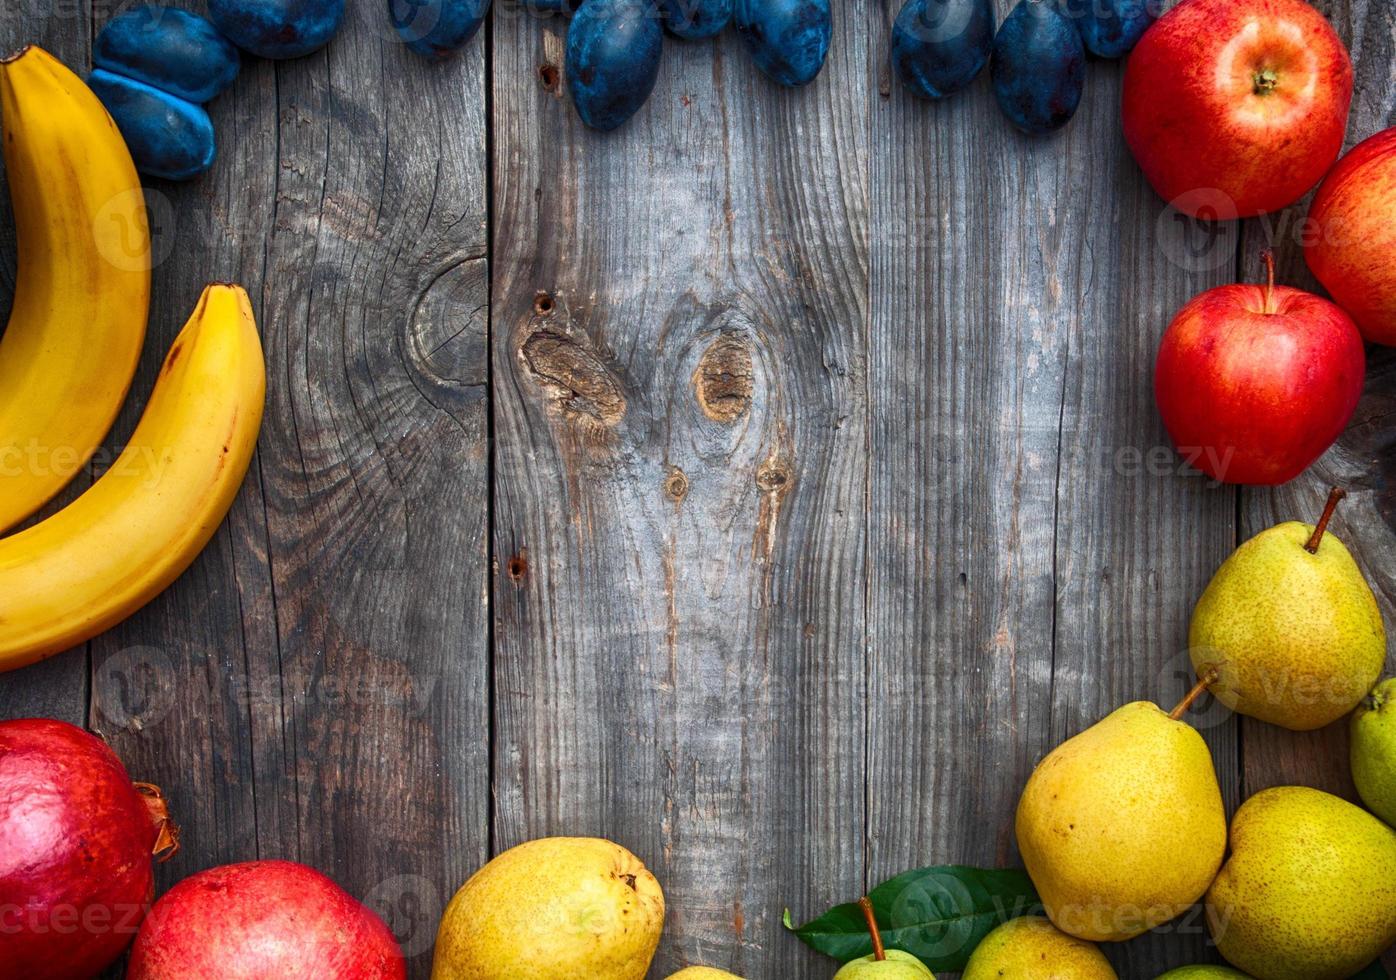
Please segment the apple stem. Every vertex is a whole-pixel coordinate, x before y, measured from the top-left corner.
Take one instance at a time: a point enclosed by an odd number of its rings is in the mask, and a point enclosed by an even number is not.
[[[1253,94],[1264,96],[1274,91],[1278,84],[1278,73],[1272,68],[1267,68],[1253,73]]]
[[[1264,311],[1267,315],[1275,312],[1273,305],[1273,295],[1275,283],[1275,262],[1273,250],[1267,247],[1262,252],[1262,260],[1266,268],[1267,277],[1264,296]]]
[[[1207,671],[1192,688],[1183,699],[1169,714],[1169,718],[1176,721],[1181,719],[1208,687],[1218,679],[1218,671],[1214,668]]]
[[[858,904],[862,911],[870,934],[873,946],[873,954],[876,961],[886,961],[886,953],[876,921],[872,903],[866,895],[859,899]]]
[[[1323,512],[1314,529],[1313,533],[1304,547],[1310,554],[1316,554],[1326,530],[1337,505],[1347,495],[1345,490],[1336,486],[1331,489]]]

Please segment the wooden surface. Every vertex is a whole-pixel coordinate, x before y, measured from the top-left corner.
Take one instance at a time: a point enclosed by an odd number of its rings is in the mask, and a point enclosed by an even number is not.
[[[206,280],[238,279],[253,293],[269,360],[268,409],[256,464],[226,525],[184,579],[137,617],[82,649],[0,680],[0,717],[46,714],[85,723],[111,740],[136,777],[161,783],[186,831],[184,852],[160,870],[160,886],[218,862],[284,855],[317,865],[385,913],[424,978],[437,916],[453,889],[491,853],[538,834],[605,834],[637,851],[664,883],[670,913],[654,976],[700,961],[756,978],[825,977],[834,970],[780,930],[782,908],[805,918],[903,868],[928,863],[1014,863],[1011,814],[1026,774],[1050,747],[1128,699],[1176,700],[1187,684],[1186,628],[1192,602],[1236,542],[1281,519],[1313,518],[1332,480],[1353,491],[1336,523],[1396,626],[1396,357],[1372,348],[1367,395],[1349,432],[1312,472],[1276,492],[1219,487],[1179,466],[1154,411],[1150,373],[1159,335],[1176,308],[1201,289],[1255,273],[1261,243],[1278,246],[1284,282],[1310,283],[1294,243],[1302,210],[1217,230],[1178,218],[1146,186],[1119,136],[1120,65],[1092,62],[1083,109],[1059,137],[1028,140],[1001,119],[985,80],[943,105],[915,102],[886,77],[891,3],[857,0],[840,5],[829,68],[809,90],[786,93],[759,76],[735,39],[667,47],[658,90],[637,119],[615,135],[588,133],[539,70],[562,62],[564,21],[501,7],[463,58],[428,65],[392,41],[379,3],[353,0],[345,30],[327,50],[293,63],[248,62],[235,88],[212,105],[221,152],[213,173],[190,185],[150,184],[159,264],[147,357],[113,443],[131,431],[159,361]],[[1230,807],[1261,786],[1297,781],[1350,793],[1343,726],[1301,737],[1211,711],[1201,715]],[[1396,14],[1383,0],[1329,0],[1321,5],[1351,44],[1358,75],[1350,141],[1393,123]],[[80,67],[108,10],[24,3],[0,13],[0,49],[35,40]],[[1128,979],[1209,955],[1199,918],[1108,951]],[[13,226],[0,223],[4,292],[13,287]]]

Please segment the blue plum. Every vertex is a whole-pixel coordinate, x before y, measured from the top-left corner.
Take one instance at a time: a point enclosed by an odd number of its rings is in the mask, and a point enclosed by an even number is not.
[[[394,26],[411,51],[430,58],[444,58],[464,47],[478,32],[490,7],[491,0],[388,0],[389,15]]]
[[[114,119],[126,142],[138,171],[145,175],[173,180],[187,180],[207,170],[215,158],[215,139],[211,119],[202,107],[149,85],[102,69],[95,69],[87,82]]]
[[[994,19],[990,0],[907,0],[895,22],[891,50],[892,64],[903,83],[914,93],[927,99],[940,99],[966,86],[976,78],[987,63],[994,38]]]
[[[1077,29],[1050,0],[1020,0],[1001,25],[994,40],[991,61],[991,74],[995,95],[1004,114],[1022,131],[1035,135],[1048,133],[1064,126],[1075,113],[1082,95],[1085,71],[1085,51]]]
[[[132,78],[194,103],[208,102],[230,86],[239,72],[240,58],[238,51],[207,19],[177,8],[143,5],[120,14],[107,23],[94,42],[92,55],[95,67]]]
[[[1122,57],[1131,51],[1158,14],[1158,0],[1079,0],[1080,10],[1071,10],[1086,48],[1098,57],[1113,59]]]
[[[651,0],[586,0],[569,25],[566,48],[566,74],[575,107],[582,121],[590,127],[605,131],[616,129],[634,115],[653,91],[662,57],[663,35],[659,15]]]
[[[725,28],[732,18],[732,0],[659,0],[667,28],[676,36],[685,39],[703,39],[715,36]]]
[[[737,29],[746,42],[758,67],[779,84],[792,87],[808,84],[818,75],[824,64],[832,36],[832,17],[829,0],[736,0],[733,16]]]
[[[237,46],[257,56],[270,59],[286,59],[300,57],[319,49],[329,42],[342,24],[346,0],[208,0],[209,15],[214,24]]]

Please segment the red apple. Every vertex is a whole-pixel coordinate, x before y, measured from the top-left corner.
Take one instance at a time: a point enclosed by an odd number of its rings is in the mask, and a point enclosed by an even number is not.
[[[382,920],[325,876],[307,866],[269,859],[207,869],[178,883],[155,904],[133,944],[126,980],[191,980],[214,977],[224,980],[323,980],[400,980],[406,976],[401,950]]]
[[[1160,18],[1144,35],[1129,58],[1124,82],[1122,114],[1125,140],[1158,195],[1186,213],[1209,220],[1248,217],[1279,209],[1297,201],[1320,180],[1343,147],[1353,83],[1351,61],[1342,41],[1321,14],[1302,0],[1185,0]]]
[[[1371,136],[1346,155],[1325,178],[1310,208],[1311,225],[1305,236],[1305,258],[1311,270],[1336,301],[1351,315],[1365,338],[1374,343],[1396,346],[1396,127]]]
[[[1357,406],[1366,372],[1363,341],[1350,317],[1333,303],[1311,293],[1274,284],[1274,258],[1265,253],[1269,281],[1264,287],[1242,284],[1217,287],[1194,298],[1178,312],[1163,336],[1156,367],[1155,388],[1157,402],[1170,438],[1187,461],[1219,481],[1244,484],[1279,484],[1294,478],[1323,453],[1343,430]]]

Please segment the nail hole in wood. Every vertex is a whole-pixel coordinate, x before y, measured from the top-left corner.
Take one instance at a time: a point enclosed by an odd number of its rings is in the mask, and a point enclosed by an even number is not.
[[[676,503],[682,501],[688,491],[688,480],[681,469],[674,467],[670,472],[664,483],[664,489],[666,496]]]
[[[551,93],[556,93],[560,82],[560,74],[557,66],[550,63],[544,63],[538,67],[538,76],[541,83],[546,90]]]
[[[771,460],[761,465],[756,474],[756,484],[763,492],[772,493],[780,492],[786,488],[790,480],[790,473],[788,465],[782,460]]]
[[[546,291],[540,290],[536,294],[533,306],[534,312],[539,316],[549,316],[556,310],[555,302],[552,296]]]
[[[528,563],[526,550],[522,550],[510,558],[507,567],[507,572],[510,580],[516,584],[521,583],[528,573]]]

